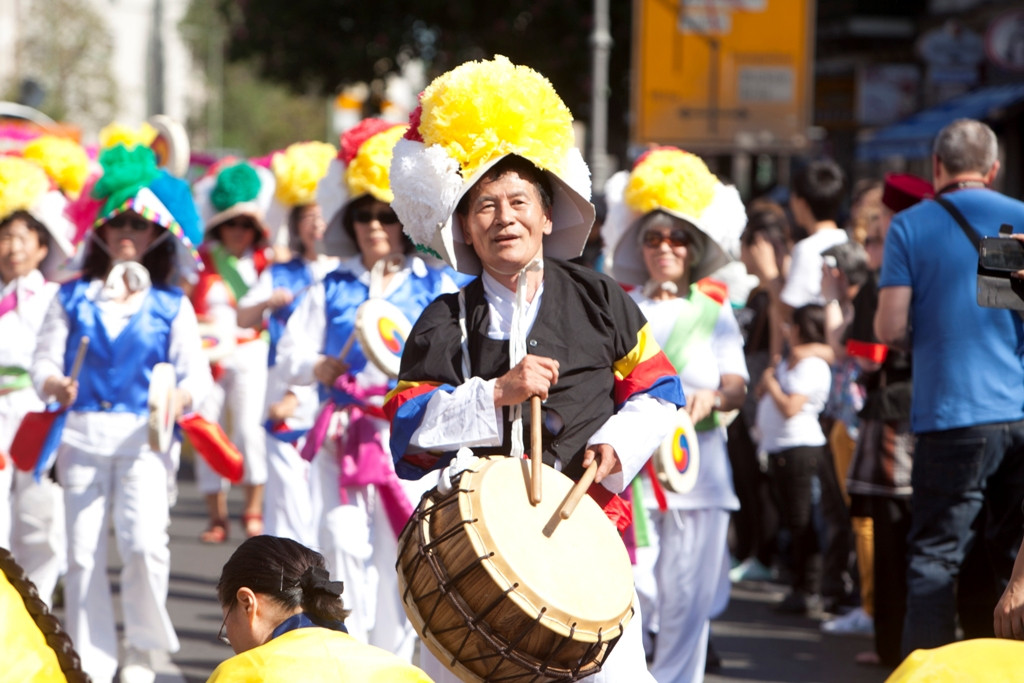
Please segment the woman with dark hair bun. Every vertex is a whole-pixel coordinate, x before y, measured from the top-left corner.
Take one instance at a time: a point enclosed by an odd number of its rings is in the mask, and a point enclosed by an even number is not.
[[[431,679],[420,670],[386,651],[360,642],[348,634],[344,622],[348,614],[342,599],[343,582],[331,581],[322,555],[290,539],[258,535],[243,542],[224,565],[217,589],[224,617],[219,637],[231,646],[237,655],[220,664],[207,682],[249,681],[276,682],[303,681],[429,683]]]

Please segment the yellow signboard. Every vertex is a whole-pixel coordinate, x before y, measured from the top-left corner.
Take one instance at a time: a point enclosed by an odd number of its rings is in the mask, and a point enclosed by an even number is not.
[[[700,152],[726,152],[738,149],[789,151],[804,147],[811,114],[813,13],[813,0],[636,0],[634,22],[634,64],[632,144],[670,144]]]

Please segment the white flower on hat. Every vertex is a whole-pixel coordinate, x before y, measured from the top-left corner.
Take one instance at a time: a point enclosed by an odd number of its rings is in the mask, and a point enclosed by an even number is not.
[[[425,246],[431,244],[437,231],[445,224],[455,209],[463,183],[458,162],[453,159],[438,145],[427,146],[420,142],[403,138],[395,145],[390,170],[392,186],[402,188],[392,202],[392,207],[402,219],[404,229],[414,242]]]

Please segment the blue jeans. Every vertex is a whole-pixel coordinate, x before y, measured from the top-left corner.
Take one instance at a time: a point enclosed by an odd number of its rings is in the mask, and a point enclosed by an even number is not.
[[[963,560],[974,544],[980,543],[993,575],[994,593],[991,597],[990,614],[1009,578],[1024,527],[1021,505],[1024,498],[1024,421],[997,423],[919,434],[915,449],[912,476],[911,526],[908,536],[907,603],[902,645],[904,656],[916,649],[937,647],[955,641],[957,604],[957,580]]]

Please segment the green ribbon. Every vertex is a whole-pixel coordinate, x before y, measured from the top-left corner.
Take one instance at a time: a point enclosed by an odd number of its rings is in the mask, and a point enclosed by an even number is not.
[[[217,271],[232,293],[237,303],[247,292],[249,288],[244,281],[238,272],[237,268],[238,258],[229,253],[221,244],[216,244],[211,251]]]
[[[637,476],[630,483],[632,498],[634,536],[636,547],[647,547],[651,546],[649,533],[647,515],[644,503],[644,492],[641,477]]]
[[[695,284],[691,286],[689,296],[684,300],[688,305],[684,306],[674,325],[673,330],[662,349],[680,375],[691,358],[693,351],[710,340],[720,314],[721,304],[699,290]],[[716,410],[694,426],[697,432],[712,430],[721,424]]]
[[[31,379],[28,371],[22,368],[13,366],[0,366],[0,392],[6,393],[32,387]]]

